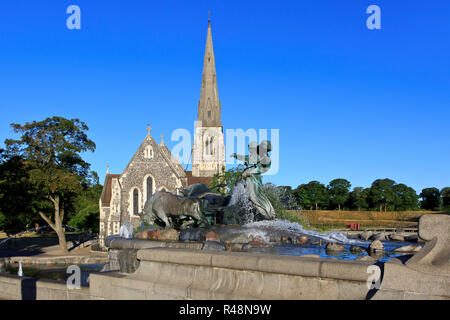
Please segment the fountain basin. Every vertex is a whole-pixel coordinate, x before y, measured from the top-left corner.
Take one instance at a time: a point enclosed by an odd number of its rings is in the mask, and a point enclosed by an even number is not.
[[[0,299],[200,299],[204,300],[217,299],[444,299],[450,299],[450,248],[448,244],[449,238],[450,216],[438,214],[424,216],[419,220],[419,237],[425,241],[424,247],[413,255],[406,255],[392,258],[388,261],[354,260],[324,258],[308,255],[299,256],[245,252],[210,251],[187,248],[175,248],[155,247],[140,249],[131,249],[132,243],[141,243],[135,246],[147,246],[149,242],[128,240],[126,250],[136,250],[136,260],[141,261],[134,273],[108,272],[90,273],[89,289],[69,290],[64,283],[40,280],[8,275],[0,275]],[[373,282],[374,269],[379,271],[378,282]],[[179,241],[172,244],[178,247]],[[116,241],[116,246],[123,241]]]
[[[424,247],[414,255],[405,255],[392,258],[388,261],[378,260],[353,260],[326,258],[311,256],[299,256],[245,252],[228,252],[167,248],[137,249],[136,257],[140,262],[139,266],[133,274],[127,274],[115,272],[106,274],[92,274],[90,286],[92,297],[103,299],[450,299],[450,250],[448,246],[450,221],[450,215],[426,215],[419,220],[419,236],[426,242]],[[374,270],[379,272],[373,280]],[[352,241],[345,246],[356,243]]]
[[[383,242],[385,250],[378,252],[372,252],[368,250],[370,242],[344,238],[341,236],[337,238],[347,242],[342,244],[344,251],[337,252],[326,249],[326,244],[335,239],[327,235],[316,236],[309,234],[305,242],[299,243],[296,239],[305,236],[291,230],[280,231],[266,226],[261,227],[249,226],[215,226],[209,229],[195,228],[190,229],[180,234],[180,238],[187,239],[202,239],[202,241],[147,240],[141,239],[126,239],[116,235],[108,237],[105,242],[108,248],[109,266],[104,270],[111,271],[118,271],[122,273],[133,273],[139,267],[138,250],[145,249],[158,248],[238,252],[262,253],[277,255],[307,256],[348,260],[360,260],[369,256],[373,262],[377,260],[385,262],[392,258],[409,254],[409,252],[393,252],[394,249],[412,243],[388,241]],[[205,241],[205,235],[209,232],[215,233],[221,241]],[[359,246],[360,252],[351,251],[351,246]],[[188,237],[190,231],[194,236]]]
[[[93,274],[91,278],[91,295],[96,298],[107,299],[198,299],[202,300],[219,299],[323,299],[410,299],[415,298],[450,299],[450,278],[440,275],[428,275],[408,269],[404,264],[410,257],[402,261],[395,258],[386,263],[376,263],[365,261],[350,261],[346,260],[236,252],[211,252],[195,250],[157,248],[138,250],[137,257],[140,261],[140,266],[133,274],[127,275],[119,273],[101,274]],[[368,289],[369,267],[380,266],[382,280],[380,289]],[[403,283],[396,280],[397,276],[401,276]]]

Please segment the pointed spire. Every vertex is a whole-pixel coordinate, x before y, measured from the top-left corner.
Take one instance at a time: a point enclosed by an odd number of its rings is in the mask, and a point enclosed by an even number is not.
[[[221,127],[221,108],[218,94],[215,64],[215,58],[213,48],[211,25],[209,17],[208,22],[208,26],[203,68],[201,92],[198,107],[198,120],[202,122],[202,127]]]
[[[106,173],[108,176],[109,172],[109,164],[107,164],[107,168]]]

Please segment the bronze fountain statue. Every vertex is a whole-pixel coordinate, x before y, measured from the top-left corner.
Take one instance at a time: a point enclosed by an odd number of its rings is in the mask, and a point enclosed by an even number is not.
[[[241,224],[245,222],[241,216],[242,206],[233,202],[233,195],[225,197],[214,192],[204,184],[194,184],[180,190],[183,195],[177,195],[164,191],[158,191],[148,199],[141,214],[142,221],[150,225],[156,223],[168,228],[184,229],[195,226],[209,226],[214,223],[235,224]],[[240,183],[242,183],[248,197],[247,202],[252,208],[256,220],[271,219],[275,218],[275,211],[270,201],[264,193],[261,175],[270,169],[271,161],[269,154],[271,147],[270,141],[264,140],[258,145],[252,141],[248,146],[250,155],[238,155],[234,153],[231,156],[244,162],[245,168],[242,174]],[[221,185],[211,188],[213,189],[225,186]]]
[[[263,190],[262,179],[261,175],[270,169],[271,161],[270,157],[267,153],[271,151],[271,142],[264,139],[257,147],[255,142],[249,142],[249,155],[238,155],[234,153],[231,156],[239,160],[244,161],[246,168],[242,175],[243,180],[245,181],[246,187],[249,192],[250,199],[257,209],[258,213],[266,219],[273,219],[275,216],[275,211],[270,201],[265,194]]]

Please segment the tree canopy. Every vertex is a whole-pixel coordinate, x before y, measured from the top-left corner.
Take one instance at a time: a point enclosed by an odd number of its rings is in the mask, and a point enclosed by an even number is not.
[[[54,117],[23,124],[10,124],[16,134],[20,135],[20,139],[6,139],[5,143],[8,156],[21,157],[28,168],[29,181],[41,191],[44,198],[52,204],[53,208],[52,214],[36,208],[39,215],[55,230],[59,239],[61,250],[67,251],[63,226],[65,213],[73,210],[75,199],[86,187],[93,184],[95,177],[90,170],[90,165],[82,159],[82,153],[89,151],[95,151],[95,143],[87,137],[88,126],[78,119],[67,119],[60,117]]]
[[[437,210],[440,208],[441,204],[441,196],[440,192],[438,188],[433,187],[431,188],[424,188],[420,194],[420,196],[422,199],[421,207],[424,209],[429,210]]]
[[[320,207],[324,207],[328,206],[330,200],[329,195],[328,189],[323,184],[318,181],[312,181],[307,184],[300,185],[294,190],[294,194],[299,204],[303,207],[312,209],[314,206],[316,210]]]
[[[349,197],[351,184],[348,180],[339,178],[341,179],[335,179],[329,182],[328,189],[330,196],[330,203],[331,207],[338,207],[339,211],[341,208],[347,201]]]
[[[430,210],[450,210],[450,187],[443,188],[440,192],[437,188],[426,188],[418,195],[414,189],[402,183],[397,183],[393,180],[389,179],[378,179],[373,182],[369,188],[365,188],[357,186],[351,190],[351,183],[345,179],[339,178],[331,180],[327,186],[317,181],[312,181],[305,184],[300,184],[297,188],[293,189],[288,186],[276,186],[270,183],[271,195],[277,195],[277,205],[281,204],[283,209],[302,209],[349,210],[406,211],[423,209]],[[278,191],[273,191],[276,187]]]
[[[444,187],[441,191],[442,205],[443,209],[450,210],[450,187]]]

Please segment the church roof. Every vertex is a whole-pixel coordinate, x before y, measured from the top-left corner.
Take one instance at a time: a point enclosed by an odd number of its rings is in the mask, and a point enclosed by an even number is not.
[[[174,157],[168,148],[163,141],[162,139],[159,145],[159,146],[161,153],[168,163],[172,168],[178,177],[179,178],[184,178],[185,174],[184,169],[180,162]]]
[[[196,177],[192,175],[192,171],[185,171],[187,179],[187,185],[197,184],[199,183],[208,185],[211,183],[212,179],[212,177]]]
[[[105,178],[104,186],[102,191],[101,198],[102,206],[108,207],[110,204],[111,199],[112,195],[112,179],[115,178],[119,178],[120,176],[120,174],[107,174]]]

